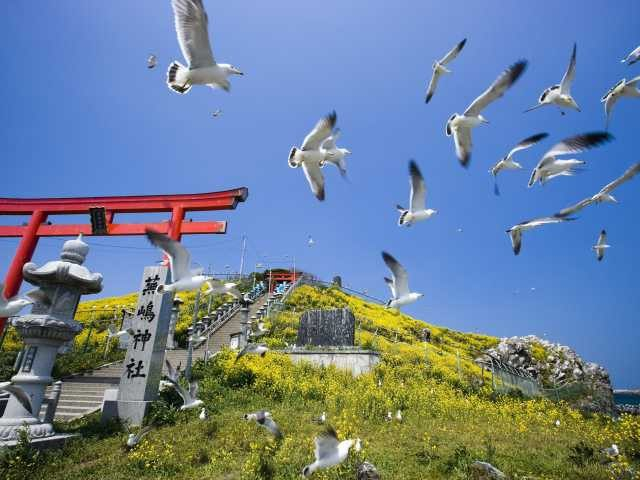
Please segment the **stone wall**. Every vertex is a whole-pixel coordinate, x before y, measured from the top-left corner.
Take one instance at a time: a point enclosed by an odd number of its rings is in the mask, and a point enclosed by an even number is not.
[[[301,349],[284,351],[291,359],[294,363],[307,362],[319,367],[332,365],[339,369],[350,371],[355,376],[371,371],[380,361],[380,354],[376,352],[354,348],[355,349],[345,349],[299,350]]]

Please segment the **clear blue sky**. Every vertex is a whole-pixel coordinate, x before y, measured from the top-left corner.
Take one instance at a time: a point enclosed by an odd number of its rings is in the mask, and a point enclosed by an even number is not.
[[[640,75],[640,64],[630,68],[618,62],[640,43],[638,1],[507,2],[333,1],[206,1],[216,60],[233,63],[247,74],[234,78],[231,94],[199,87],[182,97],[168,90],[164,83],[167,63],[180,57],[169,0],[43,1],[0,3],[0,41],[3,45],[3,87],[0,91],[0,153],[4,168],[2,196],[29,197],[206,192],[247,185],[250,198],[235,211],[195,215],[191,218],[229,219],[228,236],[187,237],[195,262],[221,270],[227,263],[238,269],[241,234],[248,235],[248,265],[254,265],[263,256],[295,255],[298,266],[327,280],[339,273],[347,284],[387,298],[380,250],[389,250],[409,269],[412,288],[426,295],[406,312],[450,328],[507,336],[533,333],[574,347],[582,356],[607,366],[617,387],[640,387],[640,348],[639,243],[640,180],[619,189],[620,206],[602,205],[583,212],[579,221],[526,233],[521,256],[514,258],[505,228],[525,219],[552,213],[594,192],[640,159],[635,151],[640,102],[629,98],[616,105],[611,126],[616,142],[583,155],[589,170],[574,178],[555,180],[543,188],[527,189],[528,172],[508,172],[501,177],[502,197],[494,197],[488,168],[518,140],[544,130],[551,138],[519,157],[529,171],[550,143],[569,135],[604,128],[604,111],[598,99],[619,79]],[[319,204],[311,194],[301,172],[287,168],[288,149],[298,144],[320,116],[335,108],[344,146],[350,148],[349,184],[327,167],[327,201]],[[484,111],[491,124],[474,130],[474,154],[468,172],[458,165],[451,140],[443,132],[449,114],[462,111],[506,66],[521,58],[529,59],[529,68],[507,96]],[[88,267],[105,275],[105,295],[136,290],[143,266],[160,258],[143,237],[111,238],[92,238]],[[426,178],[429,204],[440,211],[437,217],[406,230],[396,227],[395,203],[408,203],[407,159],[416,158]],[[544,88],[561,80],[574,41],[578,41],[577,72],[573,92],[583,111],[562,116],[552,107],[524,115]],[[422,101],[432,62],[465,36],[469,41],[428,106]],[[597,263],[590,248],[604,227],[613,246],[602,263]],[[44,239],[34,257],[41,263],[56,256],[63,239]],[[5,272],[18,241],[0,239],[1,272]],[[159,67],[147,71],[146,58],[151,53],[158,55]],[[216,120],[209,114],[219,107],[224,114]],[[316,247],[307,248],[307,235],[314,236]],[[4,224],[25,219],[2,218]]]

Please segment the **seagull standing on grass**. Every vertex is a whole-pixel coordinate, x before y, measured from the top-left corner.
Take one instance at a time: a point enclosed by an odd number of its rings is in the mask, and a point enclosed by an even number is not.
[[[640,84],[640,75],[627,82],[624,78],[611,88],[601,99],[601,103],[604,103],[606,118],[606,123],[607,129],[609,123],[612,110],[616,102],[623,97],[640,98],[640,92],[639,88]]]
[[[7,317],[11,317],[16,315],[25,307],[34,303],[34,300],[31,298],[20,298],[16,296],[8,299],[6,297],[5,288],[5,284],[0,283],[0,317],[4,318]]]
[[[203,268],[190,270],[191,258],[190,254],[179,242],[172,239],[166,235],[146,228],[146,235],[149,241],[155,246],[164,252],[169,259],[170,266],[173,283],[157,286],[157,293],[174,292],[192,290],[198,290],[209,279],[203,273]]]
[[[513,156],[516,152],[527,149],[531,147],[547,137],[549,133],[541,133],[530,136],[519,142],[516,146],[512,148],[508,154],[497,162],[489,171],[494,178],[495,182],[494,194],[499,195],[499,191],[496,178],[499,172],[503,170],[514,170],[523,168],[521,164],[513,160]]]
[[[510,237],[514,254],[518,255],[521,250],[522,236],[523,232],[532,229],[545,225],[559,223],[574,220],[576,218],[552,216],[550,217],[544,217],[522,222],[513,226],[506,231]]]
[[[309,477],[317,470],[331,467],[342,463],[348,456],[350,448],[355,444],[357,440],[350,439],[339,442],[337,437],[337,433],[330,425],[325,432],[315,438],[315,461],[309,465],[305,466],[302,473],[304,477]]]
[[[30,396],[24,389],[17,385],[12,384],[12,382],[9,381],[5,382],[0,382],[0,391],[5,391],[14,396],[24,409],[33,415],[33,410]]]
[[[411,160],[409,164],[410,184],[410,201],[408,210],[397,204],[397,209],[400,213],[398,224],[399,226],[406,225],[407,227],[419,221],[428,219],[438,212],[434,209],[425,209],[426,189],[424,179],[415,161]]]
[[[382,252],[383,261],[390,270],[392,275],[392,279],[385,277],[384,279],[391,291],[392,297],[386,304],[386,308],[399,308],[405,305],[411,304],[424,295],[421,293],[410,292],[408,282],[408,275],[406,269],[392,256],[386,252]]]
[[[215,62],[212,52],[208,31],[208,17],[201,0],[172,0],[176,33],[182,54],[188,63],[188,68],[176,61],[170,65],[167,74],[167,85],[174,91],[181,94],[185,94],[191,89],[192,85],[206,85],[212,88],[221,88],[228,92],[231,86],[228,77],[232,75],[244,75],[240,70],[229,64],[219,64]]]
[[[200,412],[199,416],[199,420],[203,421],[207,419],[207,417],[206,408],[203,407]]]
[[[347,171],[346,156],[352,154],[347,148],[338,148],[336,143],[342,133],[337,127],[328,138],[321,145],[320,149],[324,154],[324,160],[319,164],[322,168],[327,162],[337,167],[342,177],[346,178]]]
[[[140,443],[143,438],[154,428],[150,425],[142,428],[136,433],[129,433],[126,443],[127,449],[131,449]],[[126,427],[128,432],[130,430]]]
[[[453,137],[458,158],[462,166],[466,168],[470,160],[472,143],[471,136],[471,129],[488,122],[481,114],[481,111],[494,101],[502,97],[507,90],[514,84],[524,71],[527,65],[527,61],[521,60],[511,66],[507,69],[493,82],[491,86],[472,102],[462,115],[455,113],[448,120],[446,126],[446,135]]]
[[[297,168],[302,166],[304,173],[313,193],[319,201],[325,200],[324,178],[320,169],[323,164],[327,153],[320,149],[323,142],[331,136],[337,121],[337,116],[335,110],[317,122],[314,128],[305,138],[300,148],[294,146],[290,151],[288,163],[291,168]]]
[[[552,86],[544,90],[538,100],[538,104],[526,110],[525,113],[547,105],[555,104],[561,108],[561,114],[564,115],[563,108],[569,108],[574,109],[580,112],[580,109],[571,94],[571,86],[575,78],[576,56],[576,45],[575,42],[569,64],[560,84]]]
[[[442,59],[434,61],[432,68],[433,71],[431,79],[427,88],[425,99],[425,103],[429,103],[434,94],[438,84],[439,79],[441,75],[451,73],[451,71],[444,66],[455,59],[462,50],[466,43],[466,38],[461,41],[445,55]]]
[[[320,416],[317,417],[313,419],[313,421],[314,423],[323,424],[326,422],[326,412],[323,411]]]
[[[607,232],[603,229],[600,233],[596,244],[592,248],[595,252],[598,261],[602,261],[606,249],[610,248],[610,245],[607,244]]]
[[[633,50],[626,58],[621,60],[621,63],[627,63],[628,66],[632,65],[640,60],[640,46],[639,46]]]
[[[574,159],[557,159],[556,157],[562,155],[580,153],[612,140],[613,136],[606,132],[592,132],[567,138],[555,145],[545,153],[532,172],[528,185],[531,188],[537,181],[542,185],[554,178],[561,176],[573,176],[578,171],[578,167],[584,165],[585,161]]]
[[[262,410],[256,412],[250,413],[244,415],[244,419],[247,421],[255,421],[259,425],[263,427],[276,437],[277,439],[281,439],[283,435],[279,427],[275,421],[274,421],[270,412]]]
[[[586,207],[594,203],[600,203],[604,202],[611,203],[618,203],[618,200],[610,193],[622,184],[631,179],[640,172],[640,163],[636,163],[627,169],[624,174],[608,184],[597,193],[591,197],[587,197],[576,204],[566,208],[557,213],[556,216],[561,217],[572,215]]]

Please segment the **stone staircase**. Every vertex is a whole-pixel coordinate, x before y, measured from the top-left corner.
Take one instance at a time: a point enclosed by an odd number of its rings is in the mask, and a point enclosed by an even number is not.
[[[70,421],[101,409],[105,390],[118,387],[119,381],[124,368],[123,362],[115,362],[85,373],[62,379],[62,388],[54,420],[61,421]],[[187,349],[182,349],[166,350],[166,357],[175,366],[181,363],[184,369],[187,362]],[[193,350],[193,361],[204,358],[205,348],[201,347]],[[48,396],[51,392],[52,386],[49,386],[46,392]],[[41,416],[45,413],[46,408],[43,404]],[[163,365],[163,372],[166,373],[166,367]]]

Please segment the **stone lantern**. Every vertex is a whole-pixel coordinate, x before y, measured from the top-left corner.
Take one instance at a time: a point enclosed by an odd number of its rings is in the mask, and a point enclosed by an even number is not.
[[[31,313],[14,319],[12,323],[24,342],[24,354],[17,373],[11,380],[13,384],[23,389],[31,399],[32,413],[28,412],[13,396],[10,397],[3,416],[0,420],[0,441],[16,441],[20,429],[27,428],[30,438],[34,440],[43,439],[55,436],[52,424],[43,422],[38,418],[46,388],[52,381],[51,373],[58,350],[65,343],[71,341],[84,328],[74,318],[81,295],[99,293],[102,289],[102,274],[92,273],[82,265],[89,251],[89,247],[82,239],[81,234],[78,238],[65,242],[59,260],[51,261],[40,267],[31,262],[24,265],[23,270],[24,279],[39,288],[38,301],[33,305]]]

